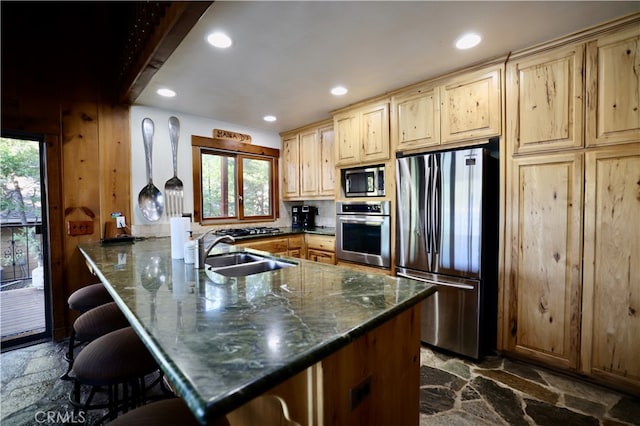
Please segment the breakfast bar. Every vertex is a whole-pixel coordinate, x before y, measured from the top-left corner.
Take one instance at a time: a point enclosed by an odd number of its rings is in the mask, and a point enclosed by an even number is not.
[[[317,423],[336,424],[366,419],[409,419],[404,424],[418,424],[420,302],[435,290],[434,286],[413,280],[298,259],[272,256],[268,253],[225,244],[215,246],[210,256],[244,252],[287,263],[289,267],[243,276],[228,276],[195,268],[179,259],[171,259],[170,238],[152,238],[129,244],[84,243],[79,246],[89,268],[104,284],[160,366],[176,393],[184,399],[200,423],[207,424],[265,393],[281,391],[292,417],[301,424]],[[287,392],[287,383],[292,381],[303,391]]]

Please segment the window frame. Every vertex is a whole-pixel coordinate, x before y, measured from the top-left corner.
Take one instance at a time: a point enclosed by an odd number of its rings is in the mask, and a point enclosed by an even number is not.
[[[202,225],[260,222],[273,221],[278,219],[280,214],[279,209],[280,202],[279,197],[279,160],[280,150],[272,148],[229,140],[191,135],[192,153],[194,198],[194,220]],[[202,173],[202,153],[217,154],[234,157],[236,162],[236,179],[237,197],[243,196],[244,185],[243,176],[243,159],[265,159],[271,161],[270,192],[272,202],[271,209],[271,214],[263,216],[244,216],[244,204],[236,197],[236,215],[232,217],[210,218],[203,218]]]

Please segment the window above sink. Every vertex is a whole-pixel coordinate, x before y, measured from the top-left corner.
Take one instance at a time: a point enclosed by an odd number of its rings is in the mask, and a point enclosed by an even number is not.
[[[194,173],[194,218],[201,224],[216,224],[276,220],[279,215],[278,180],[279,182],[278,168],[279,150],[245,143],[197,136],[192,136],[192,149]]]

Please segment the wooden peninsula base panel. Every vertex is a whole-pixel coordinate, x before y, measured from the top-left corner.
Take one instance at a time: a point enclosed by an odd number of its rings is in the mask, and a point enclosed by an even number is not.
[[[266,394],[279,396],[286,404],[290,419],[303,426],[324,425],[419,425],[420,303],[412,308],[393,318],[311,367],[272,389]],[[258,407],[249,411],[244,406],[226,415],[231,424],[249,424],[253,416],[260,415]],[[248,405],[255,404],[252,400]]]

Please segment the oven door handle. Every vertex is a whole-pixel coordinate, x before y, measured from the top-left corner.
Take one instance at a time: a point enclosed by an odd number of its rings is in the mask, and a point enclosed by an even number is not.
[[[381,216],[377,216],[373,217],[338,217],[337,219],[342,222],[346,223],[353,222],[361,223],[370,222],[380,223],[380,224],[384,223],[385,219],[385,217]]]
[[[431,284],[447,287],[451,287],[466,290],[474,290],[475,288],[474,286],[462,284],[456,284],[452,283],[426,279],[398,272],[397,275],[398,276],[415,280]]]

